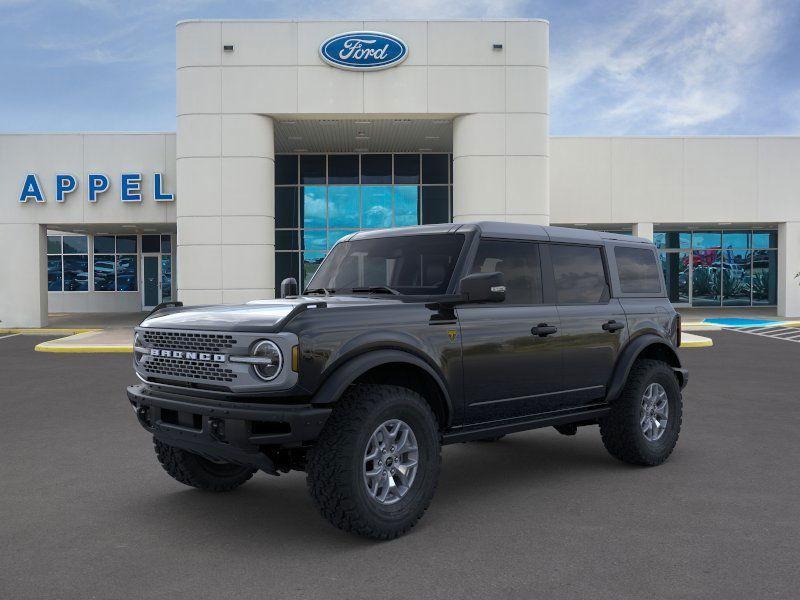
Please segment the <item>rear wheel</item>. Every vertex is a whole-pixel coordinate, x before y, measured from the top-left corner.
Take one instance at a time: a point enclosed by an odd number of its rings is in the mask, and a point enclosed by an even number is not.
[[[232,490],[240,486],[251,478],[256,468],[224,462],[215,462],[185,450],[168,445],[154,438],[155,451],[160,464],[169,475],[181,483],[206,491],[223,492]]]
[[[433,496],[438,478],[440,462],[440,446],[436,420],[427,402],[416,392],[397,386],[369,384],[354,386],[339,400],[309,457],[307,469],[307,484],[311,496],[324,518],[340,529],[375,539],[390,539],[398,537],[414,526],[427,508]]]
[[[660,361],[652,360],[639,360],[633,366],[621,395],[613,404],[609,415],[600,420],[600,429],[603,443],[611,455],[624,462],[637,465],[652,466],[663,463],[672,452],[677,442],[682,422],[682,398],[677,379],[670,366]]]

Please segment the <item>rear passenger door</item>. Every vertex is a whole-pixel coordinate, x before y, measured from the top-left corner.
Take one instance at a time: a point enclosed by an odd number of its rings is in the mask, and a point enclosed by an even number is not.
[[[596,245],[560,244],[549,244],[547,250],[552,268],[555,293],[561,325],[564,367],[565,407],[574,407],[590,403],[604,397],[623,340],[626,336],[626,318],[619,301],[611,298],[610,288],[603,247]]]
[[[560,398],[558,392],[562,389],[561,372],[560,325],[556,305],[544,303],[539,244],[535,242],[481,239],[471,269],[473,273],[500,271],[504,276],[506,299],[501,303],[467,304],[458,307],[457,312],[461,328],[464,395],[467,424],[511,419],[558,408]]]

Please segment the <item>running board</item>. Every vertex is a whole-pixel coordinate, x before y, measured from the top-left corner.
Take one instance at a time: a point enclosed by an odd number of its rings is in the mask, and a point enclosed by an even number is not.
[[[461,429],[444,433],[442,440],[443,445],[462,442],[518,432],[538,428],[594,420],[607,415],[611,409],[608,405],[598,406],[555,415],[551,413],[506,423],[480,426],[471,426],[467,429]]]

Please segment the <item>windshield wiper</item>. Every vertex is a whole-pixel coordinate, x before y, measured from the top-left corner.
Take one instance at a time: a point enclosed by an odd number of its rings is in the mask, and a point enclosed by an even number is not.
[[[336,291],[333,289],[329,289],[322,287],[320,288],[316,288],[309,290],[307,290],[303,293],[306,295],[319,294],[323,294],[326,296],[332,295]]]
[[[356,287],[351,290],[354,293],[387,293],[399,296],[400,292],[391,287],[385,286],[368,286],[366,287]]]

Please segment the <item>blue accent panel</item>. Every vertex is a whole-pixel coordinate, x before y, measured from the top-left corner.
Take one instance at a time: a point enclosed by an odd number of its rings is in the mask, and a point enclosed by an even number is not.
[[[345,33],[332,37],[323,42],[320,48],[320,54],[324,61],[335,67],[353,70],[377,70],[387,68],[398,64],[406,58],[408,53],[408,47],[402,40],[390,34],[368,31],[358,31]]]
[[[141,185],[142,175],[139,173],[125,173],[121,175],[120,198],[122,202],[141,202]]]
[[[64,202],[66,194],[73,192],[77,189],[77,181],[74,176],[67,174],[56,174],[56,202]]]
[[[738,326],[743,327],[777,325],[781,323],[781,321],[745,318],[707,318],[702,322],[725,326]]]
[[[88,201],[92,203],[96,202],[98,195],[108,190],[109,186],[109,180],[107,176],[102,174],[90,173],[88,176],[88,183],[87,187]]]
[[[156,202],[170,202],[174,200],[174,195],[170,193],[164,193],[162,190],[162,185],[163,177],[161,173],[154,173],[154,188],[153,197]]]
[[[19,199],[19,203],[25,203],[32,199],[39,203],[42,203],[46,201],[38,181],[36,174],[27,174]]]

